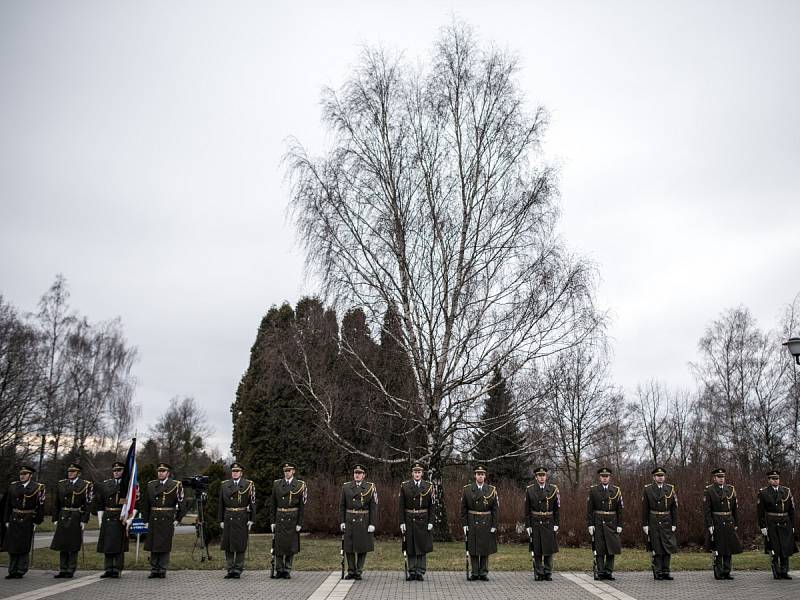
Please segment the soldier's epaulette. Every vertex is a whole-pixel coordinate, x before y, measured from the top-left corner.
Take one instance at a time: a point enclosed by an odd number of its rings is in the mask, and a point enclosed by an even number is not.
[[[20,483],[20,481],[13,481],[11,485],[17,485],[15,484]]]
[[[465,489],[471,486],[473,484],[469,483],[471,484],[464,485],[463,488],[464,489]]]
[[[410,481],[411,480],[406,480],[402,482],[401,485],[401,486],[404,485]]]
[[[713,487],[713,484],[708,484],[710,485],[706,485],[705,488],[705,489],[709,489],[709,488]]]
[[[766,490],[769,486],[764,486],[759,489],[759,492],[762,491]]]
[[[225,484],[229,482],[231,480],[224,480],[223,479],[222,484]]]
[[[527,486],[526,485],[526,489],[528,489],[532,487],[534,487],[534,485],[538,485],[538,483],[533,483],[531,484]]]
[[[650,484],[646,484],[645,487],[645,488],[650,487],[651,487],[655,484],[653,483],[648,483]]]
[[[65,478],[66,479],[62,479],[57,482],[59,483],[64,482],[68,480]]]
[[[274,482],[275,483],[277,483],[281,481],[280,477],[279,479],[275,479]]]

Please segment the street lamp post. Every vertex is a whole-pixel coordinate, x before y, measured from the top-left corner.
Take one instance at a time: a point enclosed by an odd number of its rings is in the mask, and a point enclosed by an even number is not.
[[[796,364],[800,365],[800,337],[791,337],[788,341],[783,343],[784,346],[787,346],[787,348],[796,361]]]

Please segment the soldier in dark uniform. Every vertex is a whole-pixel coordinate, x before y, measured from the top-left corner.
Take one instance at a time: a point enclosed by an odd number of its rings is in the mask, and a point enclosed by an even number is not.
[[[144,549],[150,552],[151,572],[147,578],[164,578],[168,567],[175,529],[184,516],[184,492],[181,482],[171,478],[171,465],[163,462],[158,464],[157,471],[158,479],[148,482],[145,493],[142,498],[141,509],[142,518],[148,523],[148,533]]]
[[[547,483],[547,467],[538,467],[535,472],[537,482],[527,486],[525,498],[525,510],[526,530],[530,539],[531,551],[534,555],[535,575],[535,581],[552,581],[553,554],[559,551],[556,535],[560,522],[560,497],[557,485]]]
[[[590,487],[587,502],[587,522],[590,535],[594,537],[597,560],[598,579],[615,580],[613,573],[615,556],[621,554],[620,535],[622,531],[622,512],[624,505],[621,490],[618,486],[610,485],[611,470],[604,467],[598,470],[599,484]]]
[[[424,463],[416,462],[412,465],[412,478],[401,484],[399,495],[399,507],[400,529],[405,538],[405,549],[408,561],[408,580],[423,581],[426,570],[426,555],[433,550],[433,544],[431,532],[433,528],[433,513],[435,496],[433,483],[421,479],[425,467]]]
[[[70,463],[67,469],[67,478],[59,481],[56,490],[53,514],[53,522],[57,523],[55,532],[50,546],[51,550],[59,550],[60,556],[59,573],[53,577],[57,578],[72,578],[77,566],[77,557],[83,542],[83,530],[90,517],[93,492],[93,486],[91,482],[80,478],[81,468],[77,463]]]
[[[794,536],[795,510],[794,500],[790,488],[780,485],[780,473],[774,470],[767,474],[769,485],[760,489],[757,496],[757,510],[759,526],[765,538],[765,553],[775,552],[772,557],[774,573],[778,579],[793,579],[788,573],[789,569],[789,557],[798,551]]]
[[[129,540],[125,522],[121,521],[121,510],[125,503],[127,490],[121,488],[121,479],[124,469],[124,464],[120,462],[114,462],[112,466],[112,478],[105,480],[94,489],[94,506],[93,510],[98,516],[100,529],[96,552],[104,553],[104,566],[105,572],[99,577],[104,578],[118,578],[124,567],[124,556],[129,546]]]
[[[293,463],[287,462],[282,465],[284,477],[275,481],[273,486],[271,500],[271,530],[274,535],[274,541],[276,568],[276,578],[290,579],[294,555],[299,552],[300,544],[299,533],[302,528],[305,504],[307,500],[307,488],[305,482],[294,478],[296,468]]]
[[[231,479],[222,482],[220,489],[218,508],[218,520],[223,530],[221,544],[221,549],[225,551],[227,572],[225,579],[239,578],[244,568],[245,553],[248,545],[249,532],[255,519],[256,506],[255,501],[255,489],[253,481],[242,477],[243,469],[241,463],[235,461],[231,466]]]
[[[344,551],[347,562],[348,572],[344,579],[361,580],[366,554],[374,550],[374,534],[377,522],[378,495],[374,483],[364,481],[365,471],[363,464],[356,464],[353,468],[353,474],[354,480],[343,485],[340,498],[340,528],[344,535]]]
[[[29,557],[36,525],[42,523],[44,516],[45,488],[44,484],[32,481],[31,477],[35,470],[31,466],[25,465],[19,469],[19,480],[11,483],[6,493],[3,520],[6,526],[6,532],[3,542],[3,550],[9,553],[8,575],[4,578],[9,579],[22,578],[29,569]]]
[[[471,580],[488,581],[488,556],[497,552],[496,534],[498,519],[499,500],[495,486],[485,483],[486,471],[485,466],[479,465],[474,468],[475,483],[464,486],[462,493],[461,506],[461,521],[468,544],[468,549],[471,565]]]
[[[678,552],[676,535],[677,513],[678,501],[674,486],[665,482],[666,471],[662,468],[658,467],[651,472],[654,482],[645,486],[642,497],[642,526],[648,545],[654,554],[654,577],[658,580],[673,580],[670,571],[671,555]]]
[[[731,571],[732,555],[742,553],[742,547],[737,533],[738,525],[738,508],[735,487],[725,483],[726,473],[725,469],[719,468],[712,471],[714,483],[707,486],[704,491],[704,518],[706,529],[705,547],[709,551],[716,552],[714,563],[714,579],[721,579],[732,580]]]

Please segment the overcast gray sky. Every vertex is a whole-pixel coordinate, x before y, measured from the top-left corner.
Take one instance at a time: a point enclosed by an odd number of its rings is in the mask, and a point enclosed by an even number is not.
[[[21,309],[31,310],[59,271],[68,279],[74,307],[96,321],[121,316],[130,342],[139,348],[137,401],[144,409],[139,429],[144,432],[173,395],[193,395],[205,409],[216,432],[210,443],[226,455],[230,441],[229,409],[261,317],[269,307],[311,291],[285,210],[288,196],[280,164],[287,136],[294,135],[312,150],[323,148],[319,103],[321,86],[339,86],[357,59],[360,44],[380,44],[424,59],[440,28],[456,16],[475,26],[480,37],[519,53],[522,68],[520,81],[531,104],[544,104],[553,114],[545,148],[548,159],[561,165],[562,232],[572,247],[597,262],[602,276],[600,303],[611,311],[615,379],[628,389],[653,376],[677,387],[691,384],[687,364],[707,323],[724,309],[744,303],[766,329],[775,325],[780,308],[800,292],[800,112],[800,2],[326,2],[29,2],[6,0],[0,4],[0,293]]]

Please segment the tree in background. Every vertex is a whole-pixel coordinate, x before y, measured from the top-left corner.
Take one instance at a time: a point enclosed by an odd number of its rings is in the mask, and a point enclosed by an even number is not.
[[[212,434],[212,429],[208,426],[206,414],[197,404],[193,397],[176,397],[171,398],[169,406],[151,429],[150,438],[158,446],[158,461],[165,461],[171,465],[176,478],[194,475],[203,470],[211,463],[211,459],[205,451],[205,438]]]
[[[493,480],[505,479],[523,486],[529,479],[529,466],[527,457],[518,455],[518,449],[526,445],[518,420],[520,413],[500,369],[496,367],[491,382],[480,421],[480,426],[474,435],[474,447],[472,454],[476,461],[482,461],[484,457],[493,457],[487,462]]]
[[[377,456],[336,429],[334,418],[323,418],[333,440],[347,452],[371,461],[407,465],[411,459],[425,460],[442,500],[442,469],[472,444],[469,433],[481,424],[479,403],[489,390],[496,365],[512,380],[543,356],[556,354],[592,335],[599,320],[592,301],[595,272],[584,262],[572,257],[554,231],[558,216],[555,172],[536,160],[547,119],[542,107],[528,113],[515,81],[518,67],[514,58],[492,47],[480,48],[470,29],[457,23],[444,31],[435,46],[431,63],[421,72],[379,50],[367,51],[340,93],[326,91],[323,117],[333,136],[332,148],[323,158],[313,158],[296,142],[286,156],[293,183],[294,220],[307,251],[308,269],[320,277],[323,293],[339,308],[361,307],[371,328],[380,328],[387,310],[397,311],[399,330],[382,332],[393,337],[411,369],[413,388],[395,396],[367,356],[350,353],[347,360],[367,375],[365,379],[383,397],[395,420],[408,422],[407,434],[424,433],[422,448],[397,448],[391,456]],[[314,361],[298,337],[299,368],[286,356],[293,384],[319,415],[330,412],[329,378],[307,367]],[[444,502],[436,504],[438,535],[446,538]],[[524,457],[537,447],[535,440],[526,441],[517,454]]]

